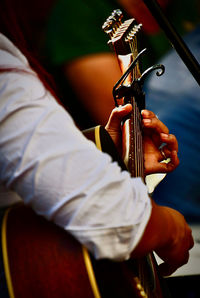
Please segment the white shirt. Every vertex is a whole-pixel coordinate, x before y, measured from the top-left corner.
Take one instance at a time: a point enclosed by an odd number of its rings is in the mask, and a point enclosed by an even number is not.
[[[31,207],[39,214],[54,222],[72,234],[94,254],[96,258],[110,258],[116,260],[124,260],[129,258],[131,252],[137,244],[141,237],[151,214],[151,204],[146,187],[140,178],[131,178],[128,172],[122,172],[118,165],[112,162],[110,156],[99,151],[92,142],[88,141],[76,127],[70,115],[61,107],[47,90],[29,66],[28,62],[19,50],[4,36],[0,33],[0,68],[17,68],[24,71],[10,71],[0,72],[0,182],[1,186],[0,195],[0,206],[7,205],[22,200]]]

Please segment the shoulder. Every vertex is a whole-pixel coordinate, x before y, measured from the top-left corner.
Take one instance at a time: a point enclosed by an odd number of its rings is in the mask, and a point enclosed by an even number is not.
[[[38,98],[45,94],[45,89],[43,85],[39,79],[37,75],[30,67],[28,62],[26,58],[20,51],[7,37],[0,33],[0,85],[1,107],[6,104],[11,103],[12,100],[16,102],[24,100],[29,100],[32,98]]]
[[[26,58],[19,50],[6,36],[1,33],[0,34],[0,67],[8,68],[11,67],[29,67],[29,64]]]

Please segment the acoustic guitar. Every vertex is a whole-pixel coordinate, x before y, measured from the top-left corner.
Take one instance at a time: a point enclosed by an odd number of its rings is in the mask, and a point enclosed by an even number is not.
[[[155,298],[168,297],[163,289],[163,281],[159,275],[153,253],[141,259],[132,259],[122,262],[113,262],[109,260],[102,260],[96,261],[82,245],[68,233],[54,224],[35,214],[29,207],[19,204],[7,210],[3,218],[2,227],[2,252],[6,286],[10,298],[88,298],[92,297],[99,298],[125,298],[134,297],[138,298],[145,297]],[[124,140],[124,161],[120,158],[110,137],[103,127],[99,126],[84,132],[88,138],[94,141],[99,149],[111,155],[113,159],[119,163],[123,170],[129,170],[132,176],[144,176],[140,109],[144,103],[144,94],[141,89],[141,83],[145,75],[140,75],[137,55],[135,34],[141,26],[136,24],[134,20],[130,20],[122,24],[120,11],[115,11],[104,26],[104,30],[109,30],[111,41],[117,51],[120,50],[118,56],[123,74],[122,79],[112,88],[116,104],[130,102],[133,106],[133,111],[128,119],[124,121],[123,130]],[[127,56],[129,60],[128,65],[123,62],[120,56]],[[137,104],[141,98],[143,103]],[[130,54],[130,44],[132,50]],[[135,41],[130,43],[131,39]]]

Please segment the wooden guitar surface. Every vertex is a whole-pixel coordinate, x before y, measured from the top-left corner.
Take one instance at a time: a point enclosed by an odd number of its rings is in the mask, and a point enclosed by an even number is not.
[[[52,223],[48,222],[43,218],[37,215],[29,208],[22,205],[11,209],[7,215],[6,228],[6,247],[4,247],[4,260],[7,253],[7,263],[9,272],[7,276],[7,281],[11,297],[21,298],[44,297],[54,298],[55,297],[94,297],[90,286],[89,286],[89,280],[82,255],[82,248],[74,238]],[[4,266],[7,264],[4,262]]]

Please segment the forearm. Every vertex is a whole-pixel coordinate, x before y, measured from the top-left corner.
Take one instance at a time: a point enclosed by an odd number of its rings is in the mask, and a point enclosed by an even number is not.
[[[137,257],[143,256],[151,251],[155,250],[162,246],[166,244],[167,241],[169,241],[171,233],[173,232],[173,225],[170,220],[172,218],[165,208],[158,205],[152,200],[152,209],[151,216],[141,239],[137,246],[133,252],[132,256]]]

